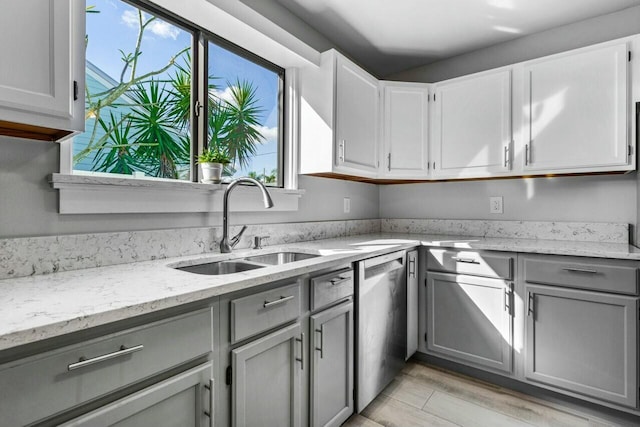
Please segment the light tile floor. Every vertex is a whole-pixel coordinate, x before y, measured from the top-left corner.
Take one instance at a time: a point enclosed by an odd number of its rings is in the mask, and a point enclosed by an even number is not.
[[[361,414],[352,416],[343,427],[397,427],[450,426],[496,427],[509,426],[545,426],[598,427],[615,425],[597,418],[557,404],[547,402],[513,391],[451,372],[416,362],[409,362],[392,383]]]

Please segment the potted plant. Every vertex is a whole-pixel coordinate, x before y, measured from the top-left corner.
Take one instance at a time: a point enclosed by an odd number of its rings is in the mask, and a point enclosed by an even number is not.
[[[211,147],[199,155],[198,156],[198,164],[200,164],[202,175],[201,181],[204,183],[217,183],[221,182],[221,177],[224,166],[230,162],[230,158],[228,154],[215,147]]]

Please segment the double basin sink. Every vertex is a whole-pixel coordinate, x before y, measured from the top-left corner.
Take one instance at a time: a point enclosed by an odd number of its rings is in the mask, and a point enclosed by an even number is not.
[[[208,275],[222,275],[236,273],[265,267],[285,264],[317,257],[321,255],[296,252],[276,252],[267,254],[251,256],[238,259],[205,263],[179,267],[173,267],[179,270],[197,274]]]

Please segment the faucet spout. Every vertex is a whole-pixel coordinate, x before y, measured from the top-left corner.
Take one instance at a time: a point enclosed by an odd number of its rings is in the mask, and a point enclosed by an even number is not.
[[[271,197],[266,187],[260,181],[247,177],[242,177],[234,180],[229,183],[225,191],[223,198],[223,236],[220,245],[220,249],[221,253],[230,253],[232,249],[239,241],[242,234],[246,228],[246,225],[239,234],[230,243],[229,238],[229,227],[228,223],[229,211],[229,196],[232,190],[240,183],[248,183],[257,186],[261,191],[263,198],[263,202],[266,209],[272,208],[274,205]]]

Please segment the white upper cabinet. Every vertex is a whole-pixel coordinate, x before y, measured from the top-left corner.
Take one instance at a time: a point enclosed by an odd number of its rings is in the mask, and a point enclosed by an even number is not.
[[[31,137],[37,139],[56,140],[75,131],[84,131],[84,46],[85,0],[49,0],[45,1],[21,1],[7,2],[0,14],[0,52],[4,66],[0,67],[0,134]]]
[[[438,179],[487,177],[511,174],[512,129],[511,124],[512,100],[511,87],[512,73],[511,69],[501,69],[455,79],[436,84],[434,92],[432,136],[430,145],[432,158],[432,177]]]
[[[523,65],[524,102],[522,114],[523,146],[519,148],[524,174],[611,171],[631,170],[635,168],[635,162],[629,152],[633,147],[628,135],[631,124],[628,81],[629,47],[628,42],[618,42],[578,50],[528,62]]]
[[[427,179],[429,171],[428,142],[429,118],[428,111],[429,85],[425,84],[383,81],[381,87],[383,98],[383,109],[382,148],[380,166],[380,178]]]
[[[378,163],[379,93],[377,80],[334,50],[330,50],[322,54],[320,67],[312,66],[302,68],[299,73],[300,127],[300,174],[340,174],[371,178],[377,178]]]
[[[347,173],[352,170],[360,170],[376,174],[378,165],[377,151],[379,115],[379,98],[378,81],[373,77],[357,66],[341,56],[337,56],[336,73],[336,126],[335,135],[338,145],[336,164],[336,168]]]

